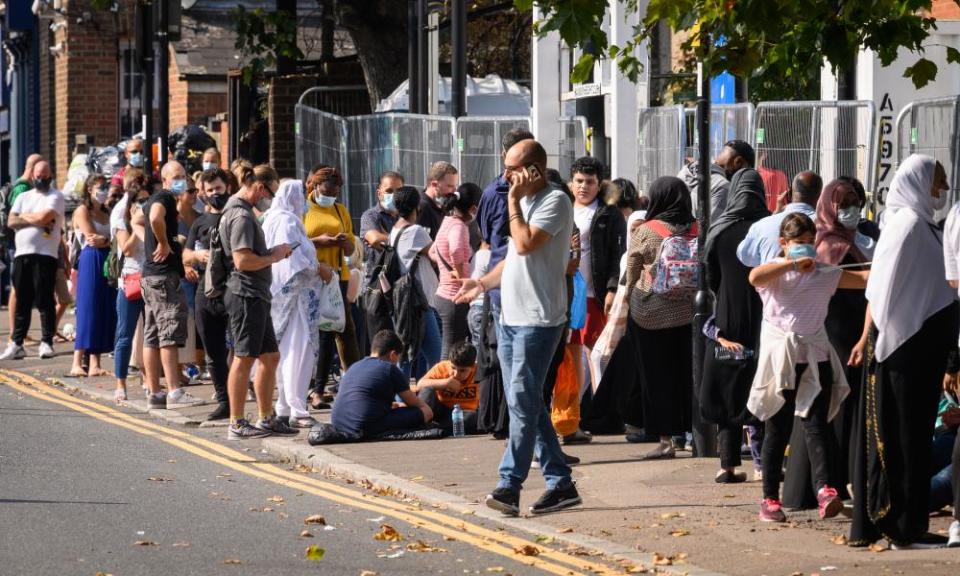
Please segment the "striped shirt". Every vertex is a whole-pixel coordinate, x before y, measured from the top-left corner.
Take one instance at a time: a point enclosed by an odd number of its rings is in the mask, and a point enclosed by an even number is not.
[[[812,335],[823,329],[830,301],[838,286],[842,274],[842,270],[816,271],[804,274],[799,272],[789,271],[764,286],[756,287],[763,304],[763,319],[785,332],[791,332],[801,335]],[[821,352],[817,356],[817,362],[829,361],[829,355]],[[802,346],[800,352],[801,357],[807,353]]]

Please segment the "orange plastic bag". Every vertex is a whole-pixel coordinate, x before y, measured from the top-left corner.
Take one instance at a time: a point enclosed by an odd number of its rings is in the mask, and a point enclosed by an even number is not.
[[[564,351],[564,357],[558,370],[552,399],[551,418],[552,424],[559,435],[564,436],[572,434],[578,429],[580,422],[580,390],[576,375],[576,369],[573,355],[568,347]]]

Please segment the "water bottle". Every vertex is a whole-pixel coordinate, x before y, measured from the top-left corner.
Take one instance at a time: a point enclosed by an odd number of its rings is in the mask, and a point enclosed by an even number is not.
[[[74,325],[70,323],[65,323],[61,329],[61,334],[67,339],[72,339],[75,334],[75,329]]]
[[[456,404],[453,409],[452,414],[452,419],[453,437],[464,437],[465,435],[463,412],[459,404]]]

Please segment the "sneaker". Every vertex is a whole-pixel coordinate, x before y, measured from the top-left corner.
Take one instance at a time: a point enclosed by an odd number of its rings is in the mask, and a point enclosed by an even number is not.
[[[763,522],[779,522],[781,523],[786,521],[786,516],[782,509],[781,501],[769,498],[765,498],[760,504],[759,520]]]
[[[564,445],[585,444],[590,443],[593,439],[592,435],[578,428],[574,433],[561,437],[561,443]]]
[[[13,342],[9,342],[2,355],[0,355],[0,360],[22,359],[27,355],[24,347]]]
[[[251,425],[246,419],[240,419],[228,426],[227,436],[228,440],[256,439],[266,437],[272,434],[270,431]]]
[[[148,394],[147,399],[148,404],[148,408],[153,409],[167,409],[167,396],[166,392],[161,392],[157,394]]]
[[[817,492],[817,497],[820,519],[826,519],[835,517],[843,508],[843,502],[838,496],[836,490],[828,486],[824,486]]]
[[[299,430],[291,427],[279,420],[275,415],[269,418],[259,420],[255,426],[272,434],[283,436],[295,436],[299,434]]]
[[[732,472],[724,470],[720,470],[715,477],[715,482],[723,484],[732,484],[745,482],[747,479],[747,474],[744,472]]]
[[[498,487],[486,497],[485,503],[490,508],[498,511],[507,516],[519,516],[519,493],[510,488]]]
[[[905,543],[898,543],[894,542],[890,544],[890,549],[895,550],[922,550],[942,548],[949,545],[949,539],[939,534],[926,533],[920,537],[916,541]]]
[[[213,421],[227,419],[230,415],[229,404],[224,402],[225,403],[219,403],[216,409],[212,413],[207,416],[207,421]]]
[[[54,350],[51,344],[45,342],[41,342],[39,346],[38,355],[39,359],[45,359],[54,358],[55,354]]]
[[[531,514],[543,514],[557,511],[581,504],[582,500],[574,484],[572,483],[567,487],[550,489],[546,490],[540,498],[530,508]]]
[[[311,428],[319,422],[312,417],[308,416],[306,417],[291,417],[289,421],[289,426],[296,428]]]
[[[166,400],[166,409],[173,409],[194,406],[198,406],[206,404],[204,400],[193,396],[185,392],[178,394],[168,394]]]
[[[950,526],[949,531],[949,535],[947,547],[951,548],[960,547],[960,521],[954,520]]]

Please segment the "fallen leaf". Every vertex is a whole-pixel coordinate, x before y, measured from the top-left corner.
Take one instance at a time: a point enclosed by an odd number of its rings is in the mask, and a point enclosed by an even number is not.
[[[319,514],[314,514],[304,519],[304,524],[311,525],[309,524],[322,525],[326,525],[325,517]]]
[[[823,571],[836,571],[838,568],[835,566],[829,565],[827,566],[822,566],[820,570]]]
[[[268,499],[269,502],[278,503],[284,503],[285,499],[281,496],[277,495],[278,496],[273,496],[269,498]]]
[[[97,576],[113,576],[113,574],[112,573],[98,572],[94,575]]]
[[[505,571],[503,567],[499,566],[495,566],[486,568],[487,573],[488,572],[495,573],[501,573]]]
[[[300,537],[305,538],[311,538],[315,536],[308,530],[304,530],[300,532]]]
[[[377,523],[384,522],[382,521],[386,518],[383,516],[379,516],[379,517],[367,519],[368,522],[372,522]]]
[[[450,536],[445,536],[442,538],[446,541],[456,541],[456,538],[454,538]]]
[[[424,476],[419,475],[411,478],[411,481],[419,481],[424,479]]]
[[[152,477],[148,477],[148,481],[161,482],[171,482],[174,480],[169,478],[150,476]]]
[[[155,542],[147,540],[137,540],[134,544],[134,545],[147,547],[148,546],[159,546]]]
[[[296,472],[304,473],[308,473],[312,472],[312,467],[304,464],[299,464],[294,468]]]
[[[386,524],[381,524],[381,531],[373,536],[374,540],[383,541],[402,541],[403,539],[402,535],[397,530],[391,526]]]
[[[541,553],[540,549],[535,546],[528,544],[518,547],[514,547],[514,554],[520,554],[526,556],[537,556]]]
[[[168,462],[166,463],[174,464],[178,461],[174,459],[170,459],[166,461]]]
[[[223,564],[230,565],[241,565],[242,563],[240,560],[236,559],[227,559],[223,561]]]
[[[887,551],[888,548],[881,544],[877,543],[874,543],[870,545],[868,549],[872,552],[877,553],[881,553]]]
[[[322,548],[316,545],[311,545],[306,549],[305,554],[306,559],[313,561],[318,561],[322,560],[325,555],[325,549]]]
[[[641,565],[631,566],[627,566],[624,571],[628,574],[643,574],[648,572],[645,566]]]
[[[567,527],[560,529],[557,530],[558,533],[564,534],[568,533],[572,533],[574,532],[573,528]]]
[[[435,547],[426,542],[422,540],[418,540],[411,543],[406,546],[406,550],[414,552],[447,552],[447,550],[442,548]]]
[[[535,539],[536,543],[541,544],[548,545],[554,543],[555,539],[552,537],[540,535]]]
[[[185,547],[189,547],[192,545],[188,542],[175,542],[170,546],[175,547],[182,547],[187,548]]]
[[[834,544],[839,545],[847,545],[848,541],[848,539],[846,535],[841,534],[835,537],[831,540]]]
[[[251,507],[248,511],[255,512],[272,512],[274,508],[268,507],[259,508],[255,507]]]
[[[666,512],[668,513],[664,513],[660,514],[660,519],[666,520],[669,519],[678,518],[682,515],[676,512]]]
[[[379,573],[374,571],[368,570],[362,570],[360,574],[360,576],[379,576]]]
[[[654,565],[661,566],[668,566],[673,564],[673,560],[669,557],[663,555],[659,553],[654,553],[653,558],[654,556]]]
[[[686,536],[691,534],[690,530],[682,528],[679,528],[674,530],[670,532],[670,535],[674,537],[681,537]]]

